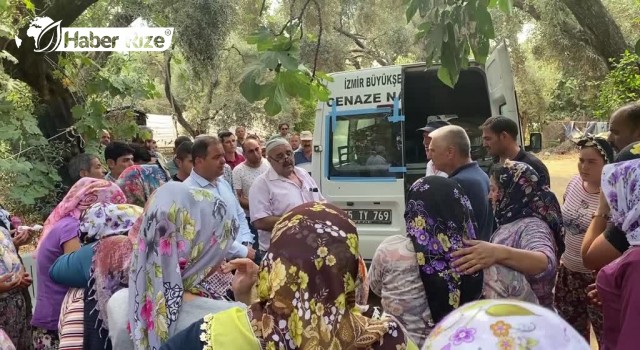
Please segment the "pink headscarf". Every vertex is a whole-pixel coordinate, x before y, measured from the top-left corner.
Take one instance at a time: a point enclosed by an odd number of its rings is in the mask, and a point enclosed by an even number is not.
[[[126,197],[118,185],[107,180],[90,178],[82,178],[73,185],[67,194],[45,221],[43,231],[39,241],[42,242],[49,233],[55,224],[64,217],[69,216],[79,219],[83,212],[95,203],[99,202],[102,203],[121,204],[126,203]]]

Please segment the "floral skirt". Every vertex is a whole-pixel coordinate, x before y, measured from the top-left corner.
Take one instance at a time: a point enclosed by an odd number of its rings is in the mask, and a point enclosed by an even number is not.
[[[586,289],[591,284],[595,283],[595,279],[591,273],[577,272],[570,270],[561,264],[558,269],[557,277],[555,287],[554,305],[559,315],[564,319],[589,342],[590,338],[589,324],[593,329],[599,343],[602,337],[603,321],[602,312],[595,306],[590,303],[588,298]]]
[[[33,349],[38,350],[59,350],[59,337],[57,331],[52,331],[34,327],[33,330]]]
[[[27,288],[22,288],[13,290],[0,297],[0,328],[3,329],[17,349],[32,349],[31,337],[32,335],[30,322],[32,316],[30,299]]]

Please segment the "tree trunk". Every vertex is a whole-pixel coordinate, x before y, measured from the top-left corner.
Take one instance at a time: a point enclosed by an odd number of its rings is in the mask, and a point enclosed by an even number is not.
[[[600,0],[561,0],[574,16],[582,28],[587,31],[594,40],[590,43],[594,49],[605,61],[610,70],[612,66],[611,60],[617,61],[624,52],[630,48],[625,39],[620,28],[604,5]]]

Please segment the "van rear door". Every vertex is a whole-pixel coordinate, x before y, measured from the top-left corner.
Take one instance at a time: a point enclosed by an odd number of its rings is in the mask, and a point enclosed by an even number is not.
[[[522,126],[520,123],[514,80],[508,50],[506,44],[502,43],[496,47],[487,60],[485,65],[492,115],[501,115],[510,118],[518,124],[519,128],[519,136],[518,141],[520,145],[524,145]]]
[[[389,235],[404,234],[404,181],[405,167],[403,141],[403,118],[400,114],[400,96],[402,73],[400,65],[332,74],[334,81],[329,84],[331,94],[329,102],[324,104],[316,122],[316,133],[322,135],[320,153],[314,153],[312,174],[328,201],[347,211],[351,219],[357,224],[360,241],[360,251],[365,259],[371,259],[379,243]],[[316,156],[322,157],[319,163]]]

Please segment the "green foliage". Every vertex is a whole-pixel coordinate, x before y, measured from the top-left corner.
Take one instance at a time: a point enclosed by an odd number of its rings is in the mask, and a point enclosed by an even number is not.
[[[634,53],[626,52],[619,61],[614,64],[614,68],[600,85],[600,92],[597,99],[595,107],[595,116],[603,120],[608,119],[611,113],[624,104],[636,101],[640,99],[640,56]]]
[[[314,101],[328,101],[329,93],[325,83],[332,79],[328,76],[319,72],[309,70],[300,62],[299,55],[300,34],[298,25],[289,25],[284,27],[281,34],[275,34],[266,27],[262,27],[250,35],[246,42],[255,46],[258,52],[258,58],[249,65],[242,77],[239,88],[241,93],[250,103],[265,100],[264,108],[267,115],[274,116],[289,106],[288,97],[295,99]]]
[[[416,39],[426,41],[425,54],[427,64],[431,64],[439,61],[441,65],[438,72],[438,76],[442,82],[452,88],[457,82],[460,71],[468,67],[471,52],[476,61],[484,64],[489,54],[490,40],[495,38],[495,32],[491,15],[488,9],[496,7],[507,13],[511,13],[512,5],[511,0],[473,0],[467,1],[431,0],[405,0],[407,21],[411,22],[418,12],[421,18]]]
[[[551,94],[549,106],[549,115],[551,119],[562,120],[578,120],[591,119],[593,116],[592,104],[596,96],[594,83],[587,82],[571,77],[562,77],[557,83]]]

